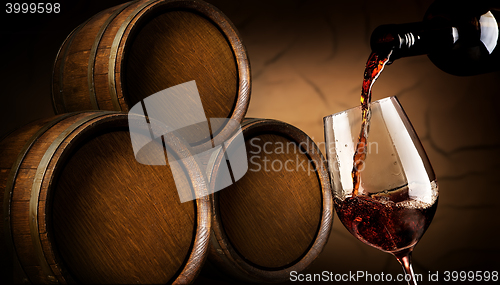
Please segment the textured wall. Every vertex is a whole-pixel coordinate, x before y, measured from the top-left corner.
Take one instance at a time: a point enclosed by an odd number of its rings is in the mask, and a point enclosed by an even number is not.
[[[440,189],[439,206],[433,222],[414,252],[414,270],[427,278],[428,271],[439,271],[441,275],[447,270],[498,270],[500,249],[496,236],[500,223],[499,180],[500,139],[498,121],[499,87],[500,72],[470,77],[459,77],[446,74],[433,65],[425,55],[398,60],[384,70],[373,89],[373,100],[396,95],[400,100],[423,143],[438,178]],[[236,24],[248,49],[253,75],[252,96],[248,116],[274,118],[296,125],[318,142],[324,142],[322,117],[358,105],[364,66],[370,52],[368,40],[372,29],[382,24],[420,21],[431,1],[388,1],[381,1],[249,1],[243,4],[212,3],[219,6]],[[401,268],[393,257],[363,244],[354,238],[336,218],[327,248],[307,272],[318,273],[326,269],[341,274],[365,269],[371,273],[400,273]]]
[[[373,89],[373,100],[395,95],[399,98],[422,141],[437,175],[440,187],[439,206],[433,222],[414,252],[414,270],[427,276],[427,271],[464,270],[498,270],[500,249],[498,242],[500,195],[500,138],[498,122],[499,87],[500,72],[470,77],[458,77],[447,74],[435,67],[425,55],[398,60],[386,68]],[[238,28],[249,53],[253,77],[252,94],[248,116],[278,119],[292,124],[303,130],[317,142],[323,142],[323,117],[357,105],[365,62],[370,52],[368,41],[371,31],[380,24],[419,21],[432,1],[428,0],[399,1],[395,0],[367,1],[214,1],[209,1],[225,13]],[[73,28],[97,12],[122,1],[77,1],[71,3],[64,14],[51,17],[41,17],[26,15],[3,17],[0,32],[2,36],[0,71],[1,94],[0,117],[0,137],[17,127],[35,119],[52,115],[50,97],[50,80],[53,61],[61,43]],[[308,270],[311,274],[327,270],[341,274],[364,269],[372,273],[400,273],[401,269],[393,257],[363,244],[350,235],[336,217],[328,245],[317,261]]]

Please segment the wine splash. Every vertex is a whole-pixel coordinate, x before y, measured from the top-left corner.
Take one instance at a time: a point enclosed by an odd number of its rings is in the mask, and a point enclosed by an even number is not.
[[[354,162],[352,173],[353,187],[353,196],[357,196],[358,194],[360,183],[360,173],[359,169],[363,169],[363,165],[366,157],[367,149],[367,139],[369,130],[370,110],[372,87],[375,82],[388,62],[392,53],[392,49],[386,56],[373,52],[370,56],[366,64],[362,88],[361,97],[362,122],[361,129],[358,139],[353,160]]]

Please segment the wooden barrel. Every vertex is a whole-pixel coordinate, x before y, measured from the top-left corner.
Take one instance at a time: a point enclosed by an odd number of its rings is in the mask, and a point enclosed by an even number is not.
[[[190,81],[195,80],[207,118],[231,118],[241,123],[247,110],[250,96],[250,73],[246,50],[236,29],[226,16],[210,4],[200,1],[170,0],[141,0],[126,3],[100,12],[78,27],[67,37],[60,49],[55,62],[53,74],[53,104],[56,113],[60,113],[85,110],[107,110],[126,111],[146,97],[170,87]],[[223,126],[213,134],[228,137],[234,130]]]
[[[71,113],[33,123],[15,132],[0,143],[0,182],[0,192],[4,198],[3,208],[4,235],[7,251],[9,270],[16,272],[10,281],[18,282],[29,281],[33,283],[99,283],[110,284],[143,283],[149,284],[188,283],[196,277],[207,254],[211,212],[209,199],[205,197],[194,201],[180,203],[175,183],[191,183],[201,172],[194,160],[183,159],[186,177],[175,182],[169,165],[148,165],[137,162],[132,148],[127,114],[104,111]],[[175,138],[165,139],[165,151],[175,156],[181,149]],[[206,185],[193,183],[193,191],[206,191]]]
[[[328,239],[333,219],[331,189],[325,160],[316,144],[304,133],[293,126],[280,121],[251,119],[243,121],[242,128],[248,160],[248,170],[244,177],[230,186],[213,194],[213,214],[209,258],[210,262],[235,278],[249,282],[280,282],[289,280],[291,271],[301,272],[320,254]],[[216,183],[220,162],[226,158],[222,152],[211,159],[211,188]],[[226,143],[227,153],[235,152],[233,141],[236,136]],[[241,148],[242,144],[235,145]]]

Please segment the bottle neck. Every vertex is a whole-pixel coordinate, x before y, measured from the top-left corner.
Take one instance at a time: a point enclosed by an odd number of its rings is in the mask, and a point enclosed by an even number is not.
[[[373,31],[370,42],[372,51],[382,53],[387,53],[391,50],[393,51],[390,60],[391,62],[399,58],[418,55],[428,54],[435,51],[444,50],[452,47],[454,43],[458,40],[458,32],[456,28],[438,21],[426,21],[414,23],[384,25],[378,27]]]
[[[389,63],[399,58],[417,55],[427,54],[430,60],[438,67],[444,71],[456,75],[473,75],[500,69],[500,0],[476,0],[472,3],[464,1],[448,0],[436,0],[429,8],[422,22],[393,25],[383,25],[378,27],[373,31],[370,42],[373,52],[385,55],[392,51]]]

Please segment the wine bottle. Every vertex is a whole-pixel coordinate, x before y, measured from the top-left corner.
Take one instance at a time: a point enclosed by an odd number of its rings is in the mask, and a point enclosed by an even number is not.
[[[431,61],[442,70],[448,73],[456,75],[473,75],[500,70],[500,1],[484,0],[465,1],[445,0],[436,0],[428,9],[423,21],[412,23],[381,25],[372,32],[370,43],[373,52],[384,53],[393,50],[390,59],[391,64],[396,59],[410,56],[427,54]]]

